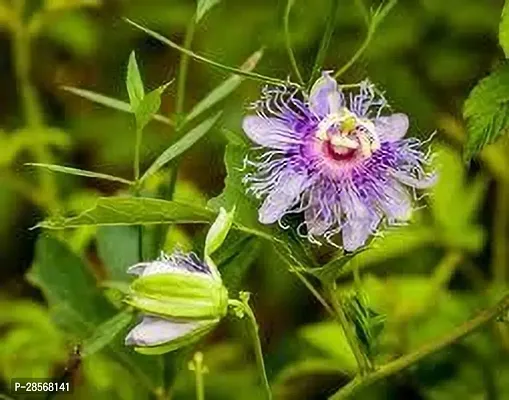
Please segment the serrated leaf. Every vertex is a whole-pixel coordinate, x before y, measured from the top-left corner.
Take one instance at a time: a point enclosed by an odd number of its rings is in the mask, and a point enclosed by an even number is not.
[[[140,100],[136,106],[133,105],[133,108],[136,120],[137,130],[142,131],[148,123],[157,113],[160,107],[161,103],[161,95],[171,82],[170,82],[152,91],[146,95]]]
[[[162,153],[154,162],[143,175],[140,180],[142,182],[154,174],[166,164],[186,151],[201,138],[212,128],[219,118],[221,114],[221,111],[212,117],[204,121],[187,133],[175,143]]]
[[[214,89],[195,105],[191,111],[186,116],[183,123],[186,123],[194,119],[221,101],[234,91],[242,82],[246,78],[239,75],[234,74]],[[255,68],[264,53],[260,50],[251,55],[240,68],[242,71],[251,71]]]
[[[506,0],[503,8],[499,30],[499,41],[501,46],[504,51],[506,58],[509,58],[509,0]]]
[[[113,98],[104,95],[99,93],[83,89],[72,87],[66,86],[62,86],[62,89],[66,91],[91,101],[98,104],[120,111],[129,113],[133,113],[131,106],[126,102]],[[168,118],[159,114],[155,114],[151,117],[157,121],[171,126],[175,126],[174,122]]]
[[[24,165],[47,169],[48,170],[61,173],[92,178],[113,181],[122,183],[128,185],[133,185],[134,182],[118,177],[106,174],[99,173],[75,168],[67,167],[59,165],[52,164],[32,163],[27,163]]]
[[[133,318],[133,313],[129,310],[125,310],[120,312],[100,325],[91,336],[84,341],[82,345],[82,356],[86,357],[98,352],[108,345],[118,334],[128,326]]]
[[[467,121],[468,138],[464,152],[465,159],[469,160],[482,150],[484,146],[492,143],[508,130],[509,124],[509,64],[505,63],[490,75],[479,82],[477,86],[473,89],[465,103],[463,113],[464,117]]]
[[[134,111],[138,106],[145,96],[144,86],[136,59],[135,51],[130,54],[127,71],[126,85],[131,106]]]
[[[211,8],[218,4],[221,0],[197,0],[196,21],[198,24],[200,21]]]
[[[207,223],[213,220],[214,214],[208,210],[177,202],[150,198],[134,197],[105,197],[99,199],[94,207],[76,216],[67,218],[62,217],[52,218],[46,220],[37,225],[37,227],[49,229],[58,229],[75,228],[85,226],[111,226],[134,225],[172,224],[177,223]]]

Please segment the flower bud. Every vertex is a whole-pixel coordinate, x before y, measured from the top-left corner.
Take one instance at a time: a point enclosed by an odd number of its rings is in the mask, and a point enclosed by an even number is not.
[[[187,254],[177,251],[169,256],[163,254],[155,261],[136,264],[127,271],[140,276],[131,284],[130,293],[125,302],[146,314],[141,323],[132,329],[126,337],[126,345],[135,345],[137,351],[147,354],[159,354],[171,351],[196,341],[215,327],[220,320],[227,312],[228,300],[228,294],[226,289],[223,285],[219,274],[213,272],[211,268],[200,260],[194,253]]]

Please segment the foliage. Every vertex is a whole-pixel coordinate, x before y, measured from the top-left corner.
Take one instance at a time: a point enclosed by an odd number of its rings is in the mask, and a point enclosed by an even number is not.
[[[466,0],[408,2],[355,0],[289,1],[223,2],[219,0],[120,2],[114,6],[97,0],[0,1],[0,31],[11,43],[0,48],[3,91],[0,95],[0,253],[2,291],[0,297],[0,375],[4,389],[13,377],[41,377],[76,382],[75,398],[113,399],[194,398],[247,400],[273,397],[284,399],[404,398],[506,398],[509,394],[507,382],[509,331],[504,317],[508,306],[509,173],[507,134],[509,123],[509,6]],[[384,93],[394,112],[406,112],[412,121],[408,136],[417,136],[434,155],[430,168],[437,171],[437,183],[428,191],[413,193],[414,210],[408,225],[381,228],[365,247],[349,254],[331,245],[311,243],[302,235],[302,215],[287,216],[278,224],[265,225],[259,222],[260,201],[247,192],[246,179],[253,171],[249,162],[258,152],[241,129],[242,120],[264,85],[283,85],[306,91],[323,70],[330,70],[348,88],[367,77]],[[159,292],[157,315],[173,316],[184,304],[168,306],[192,281],[164,276],[133,279],[126,268],[176,250],[193,251],[221,277],[221,298],[228,297],[228,315],[212,333],[208,326],[196,337],[172,345],[142,356],[123,343],[125,338],[141,317],[125,300],[135,289],[148,296]],[[208,297],[213,287],[203,280],[198,289]],[[185,316],[200,309],[192,306]]]

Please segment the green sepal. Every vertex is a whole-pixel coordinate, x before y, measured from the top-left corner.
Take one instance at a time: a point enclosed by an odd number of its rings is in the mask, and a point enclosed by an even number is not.
[[[210,228],[207,234],[205,244],[205,254],[208,256],[212,255],[222,244],[226,238],[231,227],[234,219],[235,207],[228,213],[224,208],[220,208],[219,213],[216,219]]]
[[[219,323],[219,319],[213,319],[211,320],[205,320],[200,323],[202,324],[194,330],[169,342],[160,345],[141,347],[135,347],[134,349],[139,353],[147,355],[158,355],[170,352],[195,343],[215,328],[215,326]]]
[[[145,312],[173,318],[196,319],[212,319],[219,318],[225,315],[227,310],[228,294],[221,281],[217,281],[208,275],[200,273],[166,273],[141,277],[131,284],[131,292],[126,302],[136,308]]]

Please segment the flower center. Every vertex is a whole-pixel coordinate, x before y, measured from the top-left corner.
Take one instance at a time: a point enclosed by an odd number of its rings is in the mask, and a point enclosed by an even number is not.
[[[380,142],[373,123],[369,120],[360,118],[346,108],[342,108],[336,113],[330,114],[320,122],[315,136],[322,142],[325,153],[338,161],[349,159],[359,155],[365,158],[370,157],[372,153],[380,148]]]

